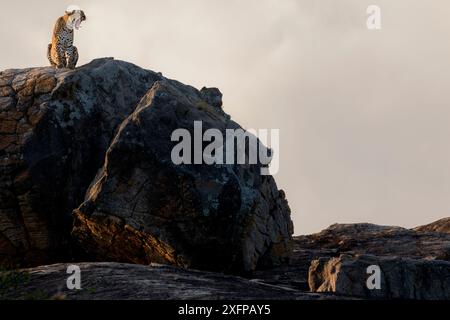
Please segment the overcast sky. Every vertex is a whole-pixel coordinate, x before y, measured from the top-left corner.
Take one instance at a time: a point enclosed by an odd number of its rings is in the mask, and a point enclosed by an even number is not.
[[[105,0],[51,1],[0,0],[0,69],[47,65],[46,52],[54,22],[69,4],[77,4],[85,10],[88,20],[76,35],[76,44],[80,53],[80,64],[105,56],[128,61],[200,88],[205,85],[219,87],[224,94],[225,110],[245,128],[280,128],[280,172],[276,177],[279,187],[285,189],[292,210],[296,234],[316,232],[334,223],[365,222],[412,227],[450,215],[450,2],[446,0],[223,0],[110,1]],[[382,30],[370,32],[366,27],[366,9],[372,3],[382,8]]]

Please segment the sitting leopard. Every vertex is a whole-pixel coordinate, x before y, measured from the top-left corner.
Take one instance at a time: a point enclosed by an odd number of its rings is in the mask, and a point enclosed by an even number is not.
[[[74,29],[78,30],[81,26],[81,22],[85,21],[86,17],[83,11],[78,6],[70,6],[66,11],[64,16],[58,18],[53,31],[52,39],[52,43],[48,45],[47,56],[50,63],[53,67],[60,68],[67,68],[74,69],[78,61],[78,49],[73,45],[74,37]]]

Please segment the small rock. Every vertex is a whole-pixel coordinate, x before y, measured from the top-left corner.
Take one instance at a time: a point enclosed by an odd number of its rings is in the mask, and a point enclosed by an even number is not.
[[[215,107],[220,108],[221,108],[223,104],[222,99],[223,95],[222,94],[218,88],[209,88],[203,87],[200,92],[201,94],[202,99],[207,103]]]

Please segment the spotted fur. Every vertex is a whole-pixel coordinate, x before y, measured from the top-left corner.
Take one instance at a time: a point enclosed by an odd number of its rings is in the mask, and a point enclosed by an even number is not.
[[[68,27],[67,23],[71,15],[75,12],[69,12],[63,16],[58,19],[53,30],[52,43],[48,45],[47,56],[49,61],[51,65],[57,68],[67,68],[74,69],[78,61],[78,52],[77,48],[73,45],[74,39],[74,30]],[[85,15],[83,11],[81,11],[81,21],[87,20]]]

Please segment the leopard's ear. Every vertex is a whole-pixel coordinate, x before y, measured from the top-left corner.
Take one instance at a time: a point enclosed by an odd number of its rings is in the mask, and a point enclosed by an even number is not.
[[[81,10],[80,7],[79,7],[75,5],[69,5],[66,10],[67,11],[65,11],[68,16],[72,15],[77,11]]]

